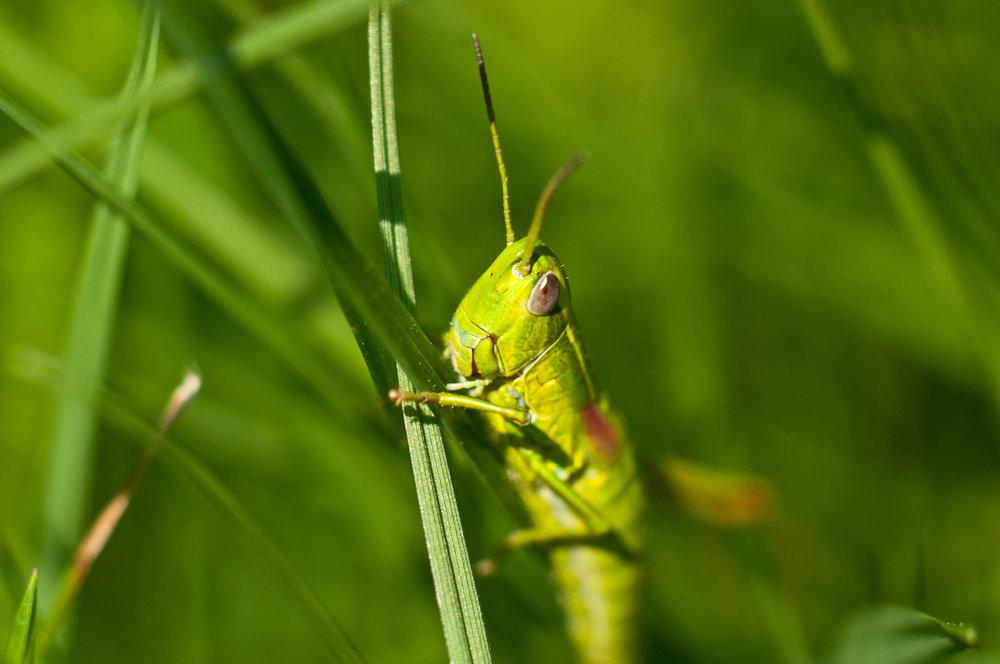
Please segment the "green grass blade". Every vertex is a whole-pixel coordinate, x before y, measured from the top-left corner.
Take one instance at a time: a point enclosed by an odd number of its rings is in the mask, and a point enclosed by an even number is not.
[[[929,664],[949,655],[978,646],[978,633],[972,625],[946,623],[923,613],[907,608],[895,606],[882,606],[865,610],[849,621],[832,659],[832,664],[863,664],[868,662],[882,664]]]
[[[363,157],[366,151],[364,130],[360,112],[351,101],[347,90],[331,81],[331,77],[322,75],[309,59],[296,53],[289,52],[274,59],[274,68],[316,113],[327,127],[352,169],[360,176],[367,174]],[[257,24],[263,19],[261,13],[250,0],[233,3],[226,0],[216,0],[216,4],[236,20],[248,24]],[[369,184],[374,195],[374,188],[367,178],[359,177],[359,184]],[[343,3],[338,11],[348,10],[347,3]],[[262,40],[260,36],[255,36],[258,45]]]
[[[174,226],[216,260],[229,272],[265,300],[279,306],[294,305],[314,289],[318,272],[301,253],[292,249],[260,220],[154,137],[147,137],[140,174],[141,191],[173,222]],[[0,39],[9,33],[12,39],[0,45],[0,53],[16,62],[29,63],[28,70],[37,74],[20,87],[26,87],[33,98],[65,115],[79,112],[94,96],[83,82],[0,24]],[[345,379],[354,377],[353,367],[332,366],[333,374]],[[332,305],[322,300],[313,311],[322,311]],[[81,91],[77,93],[64,93],[64,88]],[[268,265],[269,269],[261,270],[260,265]]]
[[[350,413],[354,397],[339,387],[323,369],[324,363],[307,350],[304,341],[292,330],[275,319],[273,315],[220,274],[214,267],[180,241],[160,223],[133,202],[124,198],[88,163],[59,140],[4,92],[0,89],[0,110],[17,123],[22,130],[43,144],[53,159],[86,189],[118,212],[153,244],[184,274],[233,317],[261,340],[319,393],[336,412]]]
[[[484,664],[492,661],[448,466],[441,429],[432,410],[425,405],[410,404],[404,407],[404,419],[429,556],[451,661]],[[391,35],[391,17],[389,5],[369,9],[369,60],[376,183],[386,276],[399,299],[414,313],[416,305],[407,228],[401,190],[401,172],[396,128]],[[401,365],[398,370],[399,388],[412,392],[412,382]]]
[[[831,74],[844,90],[846,98],[863,131],[865,153],[887,199],[910,239],[924,261],[927,270],[948,297],[956,321],[970,341],[976,346],[992,384],[994,399],[1000,403],[1000,348],[995,339],[991,317],[996,315],[995,306],[986,306],[974,297],[965,265],[969,257],[960,255],[939,214],[892,133],[892,122],[867,102],[859,84],[855,60],[823,0],[798,0],[814,39]]]
[[[31,44],[4,24],[0,23],[0,77],[13,87],[49,109],[63,115],[69,115],[80,112],[95,102],[95,96],[81,80],[55,63],[32,57],[33,48]],[[56,90],[56,95],[50,94],[49,90]]]
[[[209,96],[258,177],[308,250],[322,266],[340,302],[380,394],[397,381],[393,358],[404,367],[419,390],[440,391],[445,386],[442,377],[452,372],[382,275],[365,259],[333,215],[312,179],[281,141],[274,140],[281,135],[230,72],[219,68],[219,63],[206,62],[201,66]],[[470,469],[500,496],[507,510],[519,515],[521,508],[492,453],[486,437],[476,430],[463,413],[445,412],[443,418],[457,440],[477,440],[484,444],[462,449],[461,458],[469,451],[486,473],[473,465]],[[175,4],[171,31],[189,57],[196,58],[202,53],[214,53],[214,49],[197,43],[183,21],[185,14],[182,7]],[[383,357],[385,347],[391,352],[392,358]]]
[[[444,386],[441,378],[446,368],[440,356],[386,282],[364,258],[329,211],[308,176],[295,165],[290,155],[272,140],[278,134],[267,123],[266,119],[237,82],[225,71],[205,63],[206,91],[262,184],[309,251],[324,268],[335,290],[342,299],[348,298],[362,320],[369,321],[381,340],[411,373],[420,377],[421,389],[434,389],[431,385]],[[199,46],[180,19],[185,15],[182,9],[175,6],[171,32],[182,50],[192,57],[198,57]]]
[[[82,270],[75,295],[64,360],[74,389],[61,393],[57,400],[50,451],[43,510],[46,544],[41,565],[45,578],[55,578],[79,538],[87,502],[86,495],[90,473],[95,420],[90,396],[102,382],[107,361],[127,247],[129,230],[127,224],[99,201],[91,219]],[[123,198],[134,198],[138,182],[138,173],[149,114],[149,103],[139,107],[134,115],[124,119],[109,151],[104,174]],[[155,74],[159,35],[159,13],[147,2],[140,30],[139,41],[122,95],[126,97],[141,94],[150,88]]]
[[[38,571],[34,570],[30,579],[15,619],[14,626],[9,639],[5,659],[5,664],[29,664],[34,661],[34,644],[37,603]]]
[[[291,248],[261,221],[217,187],[161,142],[151,138],[144,156],[142,190],[146,197],[173,220],[174,225],[201,247],[238,279],[268,301],[282,304],[293,302],[314,286],[317,274],[300,253]],[[268,270],[261,270],[260,265],[268,265]]]
[[[247,547],[274,571],[303,609],[315,629],[328,649],[338,661],[348,664],[362,664],[365,660],[354,644],[323,602],[296,571],[236,498],[209,469],[196,460],[194,456],[174,445],[166,445],[161,453],[165,461],[193,485],[234,530]]]
[[[162,462],[192,485],[221,517],[231,526],[247,548],[282,580],[336,660],[348,664],[361,664],[365,661],[325,604],[298,573],[238,499],[212,471],[192,453],[166,435],[159,438],[156,462]],[[125,439],[137,443],[159,436],[160,426],[138,414],[139,409],[126,397],[105,387],[92,396],[107,420],[127,434]],[[71,389],[57,360],[33,351],[18,358],[15,372],[23,378],[57,390]]]
[[[234,61],[244,68],[253,67],[280,54],[289,52],[339,27],[363,18],[369,6],[368,0],[331,0],[323,2],[304,3],[258,22],[231,42],[229,51]]]
[[[238,499],[212,471],[193,454],[171,440],[169,436],[162,439],[157,458],[192,485],[211,506],[229,525],[248,549],[276,574],[302,609],[327,648],[337,661],[347,664],[363,664],[365,660],[343,628],[333,616],[323,601],[299,574]],[[106,392],[103,399],[103,406],[108,414],[130,429],[148,436],[155,433],[156,427],[136,414],[122,398]]]
[[[226,49],[228,59],[239,69],[249,69],[293,50],[362,18],[368,6],[366,0],[322,0],[303,4],[258,21],[231,40]],[[105,102],[93,107],[57,130],[59,140],[76,149],[107,136],[118,117],[133,113],[138,106],[151,100],[154,111],[168,107],[189,97],[200,89],[204,80],[200,67],[192,62],[181,62],[165,73],[148,93]],[[0,191],[33,176],[48,166],[49,161],[45,152],[30,142],[17,145],[0,154]],[[45,78],[47,88],[58,87],[56,78]],[[20,82],[33,85],[37,84],[29,79]],[[82,96],[74,95],[73,99],[80,100]],[[67,106],[58,105],[61,111]]]

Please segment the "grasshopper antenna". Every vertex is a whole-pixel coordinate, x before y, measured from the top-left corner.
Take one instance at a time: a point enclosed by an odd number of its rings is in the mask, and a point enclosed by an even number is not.
[[[515,275],[520,277],[527,276],[533,261],[533,252],[538,240],[544,216],[550,200],[555,192],[567,177],[580,166],[590,159],[590,151],[582,150],[574,155],[551,177],[541,195],[536,207],[529,231],[521,255],[521,259],[515,270]]]
[[[472,37],[474,42],[475,49],[483,90],[494,148],[501,177],[503,200],[503,209],[506,234],[507,247],[514,243],[515,237],[511,221],[509,202],[508,180],[502,155],[496,123],[482,51],[477,35],[473,33]]]

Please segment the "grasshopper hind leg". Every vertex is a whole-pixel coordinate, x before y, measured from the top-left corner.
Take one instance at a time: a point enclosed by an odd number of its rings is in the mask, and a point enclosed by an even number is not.
[[[474,566],[477,574],[481,576],[493,576],[507,557],[516,550],[530,545],[548,546],[578,544],[582,544],[595,541],[604,538],[610,530],[605,524],[596,528],[587,525],[576,528],[564,528],[560,527],[542,528],[528,528],[511,531],[503,540],[494,553],[492,557],[478,561]]]
[[[581,525],[573,527],[554,526],[538,527],[514,530],[505,537],[497,549],[492,558],[479,561],[475,566],[476,572],[483,576],[488,576],[496,573],[504,559],[515,550],[532,545],[549,546],[592,543],[605,538],[611,533],[611,526],[607,519],[596,510],[568,483],[555,474],[552,470],[536,452],[525,450],[520,453],[526,463],[537,475],[538,479],[566,504],[581,519]]]

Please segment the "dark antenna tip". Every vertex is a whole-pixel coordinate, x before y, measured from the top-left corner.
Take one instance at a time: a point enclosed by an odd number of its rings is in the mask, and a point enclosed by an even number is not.
[[[489,87],[485,65],[480,43],[476,33],[472,34],[480,76],[495,153],[501,178],[503,197],[503,208],[507,246],[511,245],[515,241],[515,237],[510,218],[509,197],[506,169],[503,161]]]

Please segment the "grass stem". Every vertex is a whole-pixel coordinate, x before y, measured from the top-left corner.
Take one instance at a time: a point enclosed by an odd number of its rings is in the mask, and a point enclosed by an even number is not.
[[[405,425],[427,546],[451,662],[483,664],[492,661],[447,462],[441,428],[432,410],[426,405],[408,404],[403,407]],[[401,190],[401,174],[396,127],[392,61],[391,16],[389,6],[385,4],[369,9],[369,61],[376,182],[385,271],[394,292],[413,314],[416,305],[407,229]],[[403,366],[397,366],[399,389],[413,391],[413,384]]]

